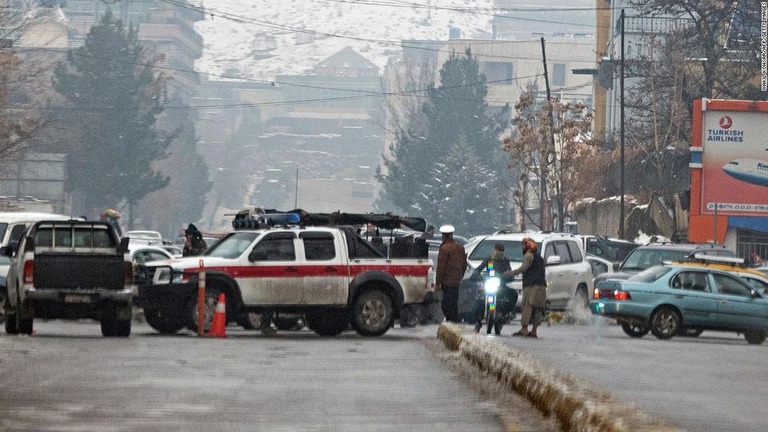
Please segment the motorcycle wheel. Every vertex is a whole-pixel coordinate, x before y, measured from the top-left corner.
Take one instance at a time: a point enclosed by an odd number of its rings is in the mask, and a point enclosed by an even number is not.
[[[487,307],[486,309],[487,325],[486,331],[488,335],[489,334],[491,333],[495,320],[495,311],[496,310],[492,311]]]

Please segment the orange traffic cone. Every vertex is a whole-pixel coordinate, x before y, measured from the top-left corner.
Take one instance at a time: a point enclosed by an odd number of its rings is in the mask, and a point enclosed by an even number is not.
[[[225,294],[221,293],[218,299],[215,310],[210,330],[208,336],[215,337],[226,338],[226,329],[227,321],[226,317]]]

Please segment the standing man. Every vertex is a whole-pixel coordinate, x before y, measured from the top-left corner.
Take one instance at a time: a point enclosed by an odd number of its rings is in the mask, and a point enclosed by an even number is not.
[[[439,249],[436,279],[436,291],[442,291],[443,295],[441,306],[444,315],[447,321],[457,323],[460,321],[458,308],[459,290],[459,285],[465,273],[467,264],[466,254],[463,246],[456,242],[453,238],[455,227],[451,225],[444,225],[439,228],[442,235],[442,243]]]
[[[523,262],[519,268],[504,273],[504,277],[513,277],[522,273],[523,277],[522,282],[523,291],[521,325],[521,329],[512,335],[517,336],[524,336],[536,338],[538,326],[544,321],[546,304],[546,282],[544,261],[537,249],[536,241],[526,236],[522,241]],[[532,330],[528,330],[528,324],[532,322]]]

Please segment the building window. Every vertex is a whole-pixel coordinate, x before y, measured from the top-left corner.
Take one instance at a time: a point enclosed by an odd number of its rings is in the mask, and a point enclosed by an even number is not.
[[[502,81],[510,81],[514,78],[513,71],[513,64],[508,62],[481,62],[480,64],[482,72],[485,74],[487,82],[494,84],[506,84]]]
[[[565,86],[565,64],[559,63],[554,63],[552,69],[552,86]]]

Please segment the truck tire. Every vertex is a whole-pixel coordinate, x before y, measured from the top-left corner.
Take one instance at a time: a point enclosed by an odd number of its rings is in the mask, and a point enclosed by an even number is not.
[[[394,322],[394,318],[392,302],[388,295],[379,289],[370,289],[361,293],[355,300],[353,304],[352,321],[353,328],[360,334],[364,336],[380,336],[387,332]]]
[[[329,309],[318,311],[310,312],[305,315],[308,327],[320,336],[337,336],[349,328],[349,318],[346,310]]]
[[[11,334],[13,335],[18,334],[17,328],[16,323],[17,325],[16,318],[16,313],[11,311],[10,303],[7,298],[3,306],[5,315],[5,330],[7,334]]]
[[[5,294],[4,293],[0,293],[0,323],[4,322],[6,318],[6,307],[7,299]]]
[[[276,312],[273,322],[278,330],[287,331],[297,331],[303,329],[305,325],[304,322],[303,316],[295,314],[287,314],[281,315]]]
[[[257,330],[261,328],[261,314],[257,312],[251,311],[247,311],[239,315],[237,322],[240,326],[247,330]]]
[[[16,315],[16,329],[19,334],[26,334],[31,335],[33,332],[34,310],[33,307],[26,302],[17,301],[18,309]]]
[[[117,315],[116,310],[110,308],[106,310],[102,311],[100,319],[101,329],[102,335],[105,337],[113,337],[116,335],[117,327]]]
[[[170,315],[162,313],[156,309],[150,308],[144,308],[144,316],[147,323],[155,330],[162,334],[174,334],[185,327],[185,321],[177,315]]]
[[[209,288],[205,290],[204,309],[204,331],[207,332],[210,330],[219,296],[223,292],[216,288]],[[187,304],[187,313],[188,319],[187,328],[196,333],[198,329],[198,296],[196,291],[194,295],[191,296]]]
[[[131,332],[132,310],[132,306],[129,304],[124,304],[117,307],[116,312],[116,321],[115,332],[116,336],[121,337],[129,337]]]

